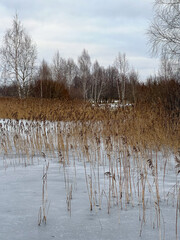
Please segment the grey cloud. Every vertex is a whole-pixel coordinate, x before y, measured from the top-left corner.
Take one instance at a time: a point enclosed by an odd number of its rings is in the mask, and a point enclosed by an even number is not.
[[[152,4],[154,0],[89,0],[16,0],[0,0],[0,9],[2,8],[6,16],[3,21],[3,25],[7,17],[12,18],[16,10],[24,26],[37,44],[40,59],[42,57],[50,59],[56,50],[60,49],[64,57],[71,57],[79,55],[83,48],[87,48],[93,57],[102,60],[102,64],[111,64],[118,52],[126,52],[127,56],[142,57],[148,57],[147,52],[146,39],[145,32],[148,25],[148,21],[151,17],[152,13]],[[142,67],[139,66],[143,63],[139,60],[138,69],[144,71]],[[3,26],[0,26],[0,35],[2,35]],[[148,70],[148,61],[146,61],[147,67]]]
[[[89,1],[83,0],[52,0],[51,1],[47,0],[25,0],[27,1],[21,0],[1,0],[1,4],[10,9],[12,9],[23,12],[21,14],[35,14],[37,18],[39,16],[43,16],[48,19],[53,17],[52,14],[58,15],[58,14],[63,16],[64,14],[73,17],[73,16],[81,18],[90,18],[95,16],[101,18],[133,18],[146,18],[150,16],[150,12],[149,7],[152,1],[142,0],[137,1],[133,0],[93,0]]]

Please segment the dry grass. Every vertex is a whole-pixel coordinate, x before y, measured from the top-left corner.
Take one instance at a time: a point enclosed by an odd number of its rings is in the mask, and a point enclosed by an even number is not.
[[[84,125],[83,134],[86,133],[87,129],[96,122],[101,121],[103,128],[102,133],[104,138],[108,138],[110,136],[114,138],[122,137],[129,145],[136,147],[159,149],[163,146],[172,148],[178,151],[180,139],[180,119],[167,115],[161,106],[154,107],[145,105],[146,106],[132,107],[120,108],[113,110],[110,108],[105,106],[103,109],[99,107],[94,107],[89,103],[86,102],[72,101],[49,100],[45,99],[26,99],[4,98],[0,98],[0,119],[13,119],[20,120],[18,119],[38,120],[45,121],[43,120],[74,122],[81,121]],[[96,135],[96,132],[92,133]]]
[[[165,184],[169,161],[168,157],[170,153],[174,155],[177,164],[175,167],[175,174],[179,174],[180,123],[180,119],[172,114],[167,114],[161,106],[156,107],[144,105],[133,107],[131,106],[122,108],[112,109],[107,106],[103,108],[97,106],[93,107],[90,103],[80,102],[65,102],[57,100],[25,99],[22,100],[9,98],[4,98],[0,100],[0,118],[7,119],[16,119],[3,122],[0,127],[1,135],[1,154],[4,156],[15,153],[20,156],[20,160],[24,165],[33,164],[33,160],[34,156],[42,158],[42,152],[46,156],[57,158],[59,163],[63,170],[66,190],[66,197],[67,209],[71,216],[71,203],[76,181],[76,165],[77,161],[82,163],[84,170],[90,210],[94,210],[101,209],[105,199],[107,205],[107,212],[110,213],[110,209],[114,206],[118,206],[119,211],[122,209],[128,209],[129,206],[139,206],[139,219],[141,223],[140,236],[142,233],[143,226],[146,222],[146,211],[150,194],[154,207],[153,211],[154,217],[152,225],[159,227],[159,236],[161,237],[162,224],[161,203],[162,198],[159,187],[159,175],[163,176],[163,184]],[[180,192],[178,180],[177,179],[171,195],[173,202],[176,202],[176,227],[179,219]],[[46,204],[47,200],[45,196],[47,179],[47,171],[43,182],[42,205],[39,212],[39,225],[43,218],[46,223]],[[73,167],[74,171],[74,180],[69,173],[69,166]],[[165,192],[163,196],[168,202],[170,194]],[[160,162],[158,155],[160,151],[164,157]],[[38,120],[25,122],[19,121],[19,119]],[[52,124],[48,121],[57,121]],[[178,235],[178,229],[175,234]]]

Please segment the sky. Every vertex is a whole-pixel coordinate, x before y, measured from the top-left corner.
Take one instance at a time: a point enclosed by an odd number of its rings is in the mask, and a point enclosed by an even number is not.
[[[37,47],[38,53],[38,64],[44,59],[50,64],[52,61],[53,57],[58,50],[61,57],[67,58],[71,57],[76,61],[85,48],[91,57],[93,63],[96,59],[101,65],[106,67],[113,64],[118,53],[125,53],[129,62],[130,67],[134,68],[139,74],[140,80],[144,81],[149,76],[157,73],[159,65],[159,60],[151,55],[146,32],[153,16],[153,0],[67,0],[0,0],[0,44],[2,44],[2,39],[7,29],[11,27],[13,17],[17,13],[24,27],[33,40]]]

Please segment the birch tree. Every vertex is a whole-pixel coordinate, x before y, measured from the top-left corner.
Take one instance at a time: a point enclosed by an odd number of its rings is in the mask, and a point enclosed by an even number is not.
[[[54,56],[53,59],[52,69],[53,77],[54,80],[60,82],[64,83],[66,86],[66,60],[60,56],[60,55],[59,51],[57,51]]]
[[[84,49],[81,55],[78,59],[79,69],[82,86],[83,96],[84,99],[87,99],[88,85],[88,81],[90,76],[91,60],[89,55],[87,51]]]
[[[161,54],[162,52],[166,52],[169,56],[174,57],[172,58],[177,57],[179,58],[180,54],[180,0],[155,0],[154,9],[154,17],[152,22],[151,23],[147,32],[152,52],[156,54]]]
[[[125,53],[121,54],[122,53],[118,53],[118,56],[116,57],[115,62],[114,64],[118,71],[117,87],[119,99],[120,101],[121,99],[123,104],[125,101],[126,82],[126,80],[129,68],[129,64]]]
[[[160,62],[159,76],[165,80],[167,81],[168,80],[172,79],[174,76],[173,69],[173,65],[170,58],[169,59],[169,55],[165,52],[162,52]]]
[[[66,73],[67,85],[70,89],[71,84],[72,85],[75,78],[76,77],[78,76],[79,72],[79,70],[76,64],[72,58],[69,58],[66,63]]]
[[[161,55],[161,67],[163,67],[164,75],[165,79],[168,79],[170,71],[173,70],[173,77],[179,80],[180,64],[180,0],[155,0],[154,9],[154,17],[151,23],[147,32],[148,37],[151,48],[151,52],[155,55]]]
[[[54,56],[53,58],[52,69],[53,79],[56,81],[61,82],[66,86],[69,88],[73,83],[74,78],[77,76],[78,76],[79,70],[76,64],[72,58],[68,58],[67,60],[61,57],[59,51],[57,51]]]
[[[13,20],[11,28],[7,30],[4,36],[2,46],[0,50],[1,60],[1,64],[2,68],[3,76],[5,76],[6,80],[10,81],[16,84],[18,88],[18,94],[20,98],[28,96],[29,91],[29,87],[34,75],[35,71],[35,63],[37,56],[36,46],[34,45],[30,36],[26,32],[16,14]]]
[[[92,99],[96,102],[99,102],[103,89],[104,86],[105,72],[104,68],[99,65],[98,61],[95,61],[94,65],[93,63],[93,69],[91,84],[91,95]]]
[[[139,82],[138,72],[133,69],[129,72],[129,80],[131,87],[132,95],[133,99],[132,99],[135,104],[136,102],[137,95],[136,88]]]

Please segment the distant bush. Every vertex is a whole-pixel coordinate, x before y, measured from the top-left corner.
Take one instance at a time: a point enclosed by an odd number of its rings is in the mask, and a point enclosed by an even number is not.
[[[26,88],[27,96],[27,97],[44,98],[55,98],[63,100],[67,99],[71,99],[70,98],[69,90],[66,87],[64,83],[59,82],[51,80],[47,80],[39,81],[41,80],[36,80],[35,82],[30,84],[30,86]],[[5,97],[18,97],[18,89],[17,84],[13,83],[12,84],[0,87],[0,96]]]
[[[41,98],[39,97],[45,98],[49,98],[66,99],[70,99],[69,91],[63,83],[51,80],[46,80],[40,81],[42,80],[37,80],[35,83],[30,86],[30,96],[32,97]]]
[[[137,94],[137,103],[141,104],[144,103],[148,105],[161,106],[165,109],[166,112],[170,113],[175,112],[180,115],[180,83],[176,80],[172,79],[167,81],[163,80],[159,80],[149,81],[148,83],[139,85],[138,87]]]
[[[12,83],[11,85],[1,85],[0,88],[0,96],[5,97],[3,96],[10,97],[18,97],[18,88],[16,83]]]

